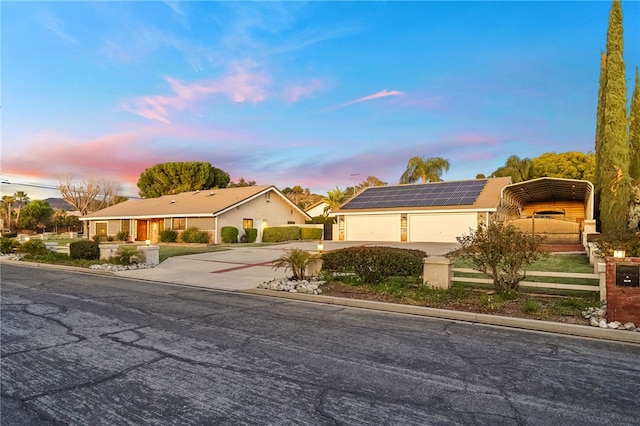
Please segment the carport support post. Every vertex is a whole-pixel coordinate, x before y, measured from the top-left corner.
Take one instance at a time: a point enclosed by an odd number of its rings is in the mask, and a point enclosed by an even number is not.
[[[449,289],[451,286],[453,275],[453,265],[452,260],[446,257],[427,257],[423,259],[423,284],[432,288],[445,289]]]

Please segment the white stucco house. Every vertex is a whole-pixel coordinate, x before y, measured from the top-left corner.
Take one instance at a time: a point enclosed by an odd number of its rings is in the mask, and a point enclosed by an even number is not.
[[[131,199],[81,217],[80,220],[88,222],[89,238],[98,235],[114,236],[121,231],[126,231],[136,241],[146,241],[157,242],[161,231],[171,229],[180,232],[192,227],[209,233],[211,243],[216,244],[221,242],[221,229],[225,226],[237,227],[241,236],[245,228],[254,228],[258,230],[258,242],[262,237],[262,231],[270,226],[303,225],[310,217],[292,202],[274,186],[250,186],[242,187],[194,191],[145,199]]]

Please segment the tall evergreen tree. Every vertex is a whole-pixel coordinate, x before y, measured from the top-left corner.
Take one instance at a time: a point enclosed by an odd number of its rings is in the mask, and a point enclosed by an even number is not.
[[[596,162],[599,166],[596,180],[600,186],[600,216],[602,232],[611,235],[622,233],[626,230],[629,211],[630,190],[629,167],[629,156],[626,87],[625,76],[625,67],[623,57],[623,37],[622,10],[620,0],[614,0],[610,12],[606,46],[605,84],[602,89],[603,101],[603,113],[600,125],[603,129],[603,137],[600,143],[600,151],[596,153],[598,158]]]
[[[601,52],[600,73],[598,95],[598,100],[596,120],[595,152],[600,154],[604,136],[604,95],[603,95],[606,79],[606,52]],[[601,166],[600,164],[601,156],[596,154],[596,159],[595,172],[593,181],[594,185],[595,218],[599,220],[600,214],[600,202],[601,186],[599,181]]]
[[[630,113],[629,139],[630,151],[630,160],[629,173],[631,178],[635,183],[636,185],[640,185],[640,77],[638,67],[636,67],[635,84],[631,102]]]

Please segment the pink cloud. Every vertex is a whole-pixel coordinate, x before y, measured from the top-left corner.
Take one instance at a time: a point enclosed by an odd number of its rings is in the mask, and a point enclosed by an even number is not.
[[[387,97],[392,96],[397,96],[404,95],[404,93],[396,90],[389,91],[385,89],[379,92],[341,104],[332,109],[337,109],[352,105],[359,103],[368,101]]]
[[[314,79],[304,84],[292,85],[285,88],[284,93],[284,97],[286,101],[292,103],[304,98],[311,96],[311,95],[324,87],[324,83],[318,79]]]
[[[171,111],[190,109],[214,94],[222,95],[237,103],[251,102],[255,104],[266,100],[266,89],[271,83],[270,77],[266,74],[249,70],[240,65],[233,68],[231,72],[220,78],[189,83],[185,83],[177,79],[168,76],[163,78],[171,88],[173,93],[168,95],[154,95],[138,97],[121,102],[120,108],[127,111],[148,119],[162,122],[166,124],[170,123],[169,115]]]

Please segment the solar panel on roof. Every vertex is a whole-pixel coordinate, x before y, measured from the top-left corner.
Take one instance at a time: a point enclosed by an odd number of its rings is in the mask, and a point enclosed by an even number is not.
[[[341,208],[346,209],[360,209],[406,207],[465,205],[473,204],[486,185],[487,179],[481,180],[450,182],[446,182],[412,185],[405,185],[389,187],[377,187],[369,188],[356,196]]]

